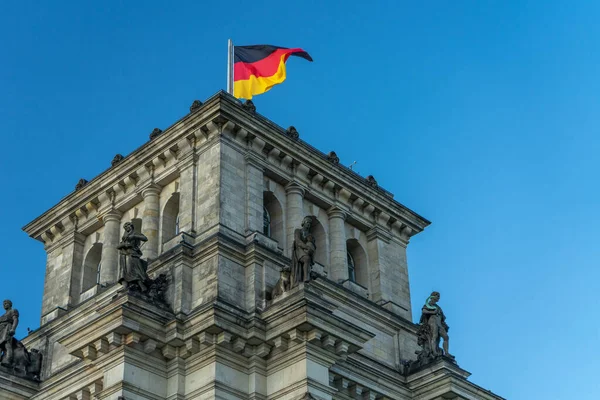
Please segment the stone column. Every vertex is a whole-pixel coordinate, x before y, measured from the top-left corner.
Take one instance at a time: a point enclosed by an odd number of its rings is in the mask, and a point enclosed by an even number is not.
[[[110,284],[116,282],[117,278],[118,270],[119,253],[117,247],[120,241],[120,223],[122,214],[115,210],[111,210],[102,218],[104,223],[104,239],[102,248],[102,252],[100,276],[100,284]]]
[[[142,190],[142,195],[144,199],[144,210],[142,220],[142,232],[148,239],[143,250],[143,256],[149,260],[154,259],[158,256],[159,250],[159,219],[160,211],[159,196],[162,189],[157,185],[153,184]]]
[[[291,257],[294,238],[294,230],[300,228],[304,216],[303,203],[304,190],[301,186],[294,182],[291,182],[285,187],[286,191],[286,215],[287,237],[287,249],[285,249],[285,254],[289,257]]]
[[[338,207],[333,207],[328,210],[329,222],[330,263],[330,271],[329,278],[336,282],[340,282],[348,279],[349,275],[347,265],[347,252],[345,228],[344,224],[346,216],[346,213]]]

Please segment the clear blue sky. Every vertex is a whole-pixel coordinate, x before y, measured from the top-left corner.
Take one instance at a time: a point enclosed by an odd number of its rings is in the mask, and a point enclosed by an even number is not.
[[[288,61],[288,81],[254,100],[259,112],[282,126],[296,125],[302,138],[324,152],[335,150],[345,165],[357,160],[356,170],[364,176],[371,174],[401,202],[434,222],[409,245],[409,270],[415,318],[429,292],[437,289],[451,328],[451,348],[461,366],[473,373],[472,381],[509,399],[600,399],[599,303],[600,149],[598,108],[600,104],[600,2],[517,1],[428,2],[424,7],[398,1],[318,1],[288,2],[170,2],[49,2],[5,1],[0,3],[0,117],[3,145],[0,170],[3,193],[0,197],[1,297],[13,299],[22,316],[18,337],[39,325],[45,263],[44,247],[21,232],[20,228],[71,192],[79,177],[90,179],[108,167],[115,153],[127,154],[145,142],[154,127],[165,128],[187,113],[193,99],[204,100],[226,86],[226,40],[231,37],[236,44],[272,44],[306,49],[315,58],[313,64],[294,57]]]

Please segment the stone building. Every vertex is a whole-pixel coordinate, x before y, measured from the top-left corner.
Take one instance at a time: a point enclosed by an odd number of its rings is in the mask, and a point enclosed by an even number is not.
[[[260,115],[250,102],[243,104],[222,91],[203,103],[195,101],[187,115],[164,131],[155,128],[148,142],[126,157],[116,155],[111,167],[89,182],[81,180],[74,191],[49,210],[23,228],[28,235],[44,243],[47,260],[40,328],[21,340],[27,349],[38,349],[43,358],[39,382],[0,370],[0,399],[68,400],[75,399],[177,400],[206,399],[501,399],[467,380],[469,374],[446,356],[415,369],[406,361],[416,359],[418,325],[412,322],[406,251],[410,238],[424,229],[430,222],[396,201],[373,177],[364,178],[340,164],[334,152],[325,155],[300,139],[293,126],[285,130]],[[165,277],[167,282],[162,303],[124,289],[119,283],[119,245],[126,221],[148,239],[141,248],[150,278]],[[295,232],[309,215],[315,247],[310,282],[301,282],[272,299],[272,291],[291,262]]]

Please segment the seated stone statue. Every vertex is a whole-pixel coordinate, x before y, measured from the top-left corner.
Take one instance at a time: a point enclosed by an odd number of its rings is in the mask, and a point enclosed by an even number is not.
[[[273,289],[271,296],[273,300],[274,298],[281,296],[285,292],[289,291],[291,287],[290,276],[292,270],[288,267],[283,267],[280,272],[280,278]]]
[[[9,372],[19,376],[35,380],[39,380],[40,378],[42,355],[37,349],[32,349],[30,353],[21,342],[14,337],[19,320],[19,314],[17,310],[12,308],[12,302],[9,300],[4,300],[3,304],[6,311],[4,315],[0,316],[0,365]]]

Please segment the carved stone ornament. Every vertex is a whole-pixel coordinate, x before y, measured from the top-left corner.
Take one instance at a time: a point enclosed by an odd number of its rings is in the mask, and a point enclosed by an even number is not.
[[[158,128],[154,128],[149,137],[151,141],[152,140],[159,136],[162,132],[162,130]]]
[[[369,175],[366,179],[368,185],[374,188],[377,188],[378,186],[378,184],[373,175]]]
[[[116,154],[111,162],[111,166],[114,166],[120,162],[124,159],[124,156],[120,154]]]
[[[273,300],[291,289],[291,267],[283,267],[280,272],[280,278],[273,289],[271,296]]]
[[[147,241],[147,237],[140,233],[135,232],[134,226],[131,222],[127,222],[124,226],[125,232],[120,243],[117,247],[119,251],[119,277],[118,281],[129,294],[136,295],[156,305],[164,308],[168,308],[165,295],[168,285],[168,280],[166,275],[162,274],[153,280],[147,274],[147,261],[142,259],[141,243]]]
[[[75,190],[79,190],[83,188],[88,182],[86,179],[81,178],[78,182],[75,187]]]
[[[25,346],[18,340],[14,336],[19,320],[19,315],[18,310],[12,308],[12,302],[9,300],[4,300],[3,305],[6,313],[0,317],[0,370],[7,372],[14,375],[36,381],[40,381],[40,375],[42,363],[42,354],[36,349],[27,350]]]
[[[243,103],[242,108],[243,108],[247,111],[254,114],[255,112],[256,114],[256,107],[252,101],[251,100],[247,100]]]
[[[290,126],[286,131],[286,135],[295,140],[299,139],[299,134],[297,130],[294,126]]]
[[[335,152],[334,151],[330,151],[327,156],[327,159],[331,162],[335,164],[339,164],[339,158]]]
[[[432,292],[422,308],[422,312],[417,333],[417,344],[422,348],[416,352],[417,356],[417,361],[411,361],[408,365],[407,371],[413,371],[423,366],[431,363],[442,357],[450,361],[454,362],[454,357],[449,352],[449,337],[448,335],[449,327],[445,321],[446,319],[441,307],[437,304],[440,298],[440,292]],[[443,349],[439,347],[441,339],[443,339]]]
[[[190,112],[193,113],[197,111],[201,108],[202,104],[202,102],[198,100],[194,100],[191,106],[190,107]]]

